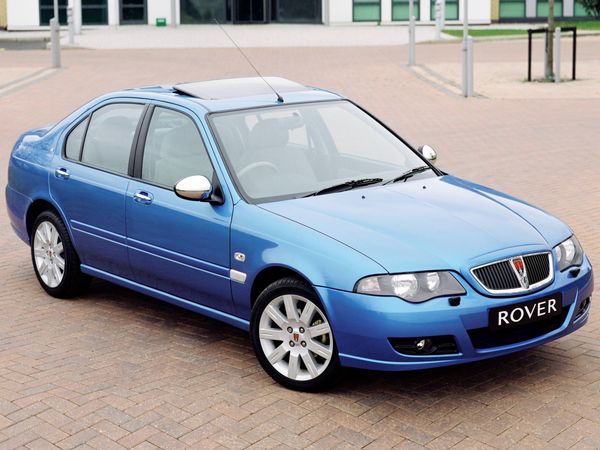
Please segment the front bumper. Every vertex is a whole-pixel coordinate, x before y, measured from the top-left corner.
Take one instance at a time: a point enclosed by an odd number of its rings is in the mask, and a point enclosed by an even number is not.
[[[580,303],[591,297],[593,289],[593,270],[586,256],[579,272],[575,277],[569,270],[556,273],[552,284],[532,294],[515,297],[485,297],[464,282],[467,293],[463,295],[459,306],[450,306],[447,297],[438,298],[419,304],[412,304],[395,297],[377,297],[319,287],[315,287],[323,302],[331,323],[342,366],[379,370],[398,371],[431,368],[479,360],[507,354],[541,345],[571,333],[585,324],[588,319],[589,307],[582,313],[578,310]],[[561,293],[564,317],[552,330],[528,339],[507,345],[476,348],[468,332],[488,328],[489,309],[519,303]],[[459,353],[440,355],[408,355],[397,352],[389,342],[389,338],[415,338],[433,336],[454,336]]]

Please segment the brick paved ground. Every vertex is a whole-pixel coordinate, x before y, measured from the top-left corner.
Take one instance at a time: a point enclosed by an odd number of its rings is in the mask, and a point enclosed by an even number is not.
[[[600,447],[600,318],[593,308],[591,321],[584,329],[553,344],[495,360],[451,368],[396,374],[349,371],[332,392],[314,395],[287,391],[270,381],[256,363],[245,332],[99,281],[85,297],[71,301],[57,301],[44,294],[33,276],[27,249],[10,231],[5,214],[0,214],[0,448],[123,448],[295,447],[440,448],[533,448]],[[400,64],[406,59],[405,48],[257,49],[247,51],[263,71],[335,89],[357,99],[416,144],[428,141],[439,149],[441,167],[456,174],[500,189],[538,204],[566,220],[575,230],[593,262],[600,263],[600,149],[600,100],[466,100],[444,93],[422,81]],[[174,80],[190,80],[248,74],[241,57],[230,49],[174,51],[71,51],[64,54],[66,69],[0,98],[0,185],[6,182],[5,169],[10,147],[22,130],[59,119],[92,96],[113,88]],[[514,55],[524,56],[521,43],[478,43],[478,54],[488,61],[506,62]],[[42,67],[50,58],[46,52],[2,52],[0,67]],[[459,56],[458,45],[425,45],[418,53],[423,62],[448,62]],[[581,40],[582,56],[599,59],[597,41]]]

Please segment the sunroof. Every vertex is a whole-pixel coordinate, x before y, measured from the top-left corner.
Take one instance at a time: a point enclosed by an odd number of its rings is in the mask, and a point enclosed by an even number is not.
[[[207,100],[215,100],[274,94],[273,91],[265,81],[259,77],[252,78],[241,78],[216,80],[178,84],[172,87],[180,93]],[[298,83],[279,77],[265,77],[268,83],[281,95],[291,92],[296,92],[310,89]]]

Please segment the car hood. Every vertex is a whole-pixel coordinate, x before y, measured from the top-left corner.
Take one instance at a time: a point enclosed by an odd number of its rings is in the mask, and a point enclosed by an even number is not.
[[[549,250],[572,233],[565,224],[541,210],[504,194],[445,174],[441,177],[416,178],[407,182],[361,189],[326,195],[262,204],[262,208],[318,231],[352,248],[377,262],[390,273],[397,272],[450,269],[468,275],[469,268],[490,261],[527,252]]]

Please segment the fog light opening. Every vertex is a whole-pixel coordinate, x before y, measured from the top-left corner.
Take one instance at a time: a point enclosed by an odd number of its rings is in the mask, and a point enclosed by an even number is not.
[[[589,307],[591,302],[591,298],[589,297],[581,301],[579,305],[575,316],[575,320],[576,320],[584,315],[587,311]]]
[[[433,340],[425,338],[423,339],[417,340],[415,343],[415,350],[420,353],[426,353],[430,351],[433,344]]]
[[[428,337],[424,337],[388,338],[394,350],[401,354],[416,356],[441,355],[457,354],[458,350],[454,336],[432,336]]]

